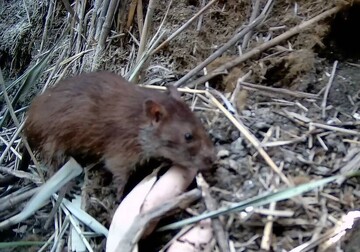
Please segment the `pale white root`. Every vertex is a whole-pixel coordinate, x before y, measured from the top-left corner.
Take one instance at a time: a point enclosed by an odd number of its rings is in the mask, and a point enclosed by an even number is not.
[[[146,213],[148,211],[179,195],[185,191],[194,179],[197,173],[197,169],[185,169],[181,167],[173,166],[163,175],[156,182],[156,178],[155,174],[150,175],[146,178],[129,193],[119,206],[114,215],[109,231],[106,247],[106,252],[111,252],[118,251],[118,244],[123,238],[129,230],[136,217],[140,214]],[[156,223],[152,222],[142,234],[142,237],[150,234],[154,230]],[[141,239],[140,235],[137,239]],[[133,251],[137,251],[136,247]]]
[[[179,238],[174,241],[166,251],[169,252],[211,252],[211,241],[213,238],[213,232],[211,223],[211,219],[206,219],[200,222]]]

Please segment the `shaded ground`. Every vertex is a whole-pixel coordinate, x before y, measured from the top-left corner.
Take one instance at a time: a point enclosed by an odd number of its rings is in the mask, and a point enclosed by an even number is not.
[[[360,152],[359,135],[311,126],[310,123],[326,124],[360,132],[360,84],[359,39],[353,35],[359,31],[360,6],[355,1],[354,6],[346,9],[334,17],[326,19],[312,26],[289,40],[234,68],[226,75],[212,79],[209,84],[226,96],[233,92],[238,80],[252,69],[252,73],[245,81],[235,103],[242,122],[262,143],[267,152],[288,178],[299,184],[336,174]],[[215,109],[201,109],[196,112],[203,120],[220,154],[220,165],[216,171],[205,176],[212,188],[211,193],[221,207],[233,202],[237,202],[283,186],[255,149],[239,132],[222,113]],[[152,57],[149,67],[143,75],[143,80],[155,84],[167,83],[178,79],[196,66],[232,37],[242,24],[247,23],[252,10],[250,1],[220,1],[210,8],[203,17],[201,23],[196,22],[172,41],[166,48]],[[275,209],[292,211],[294,216],[275,218],[271,244],[273,251],[288,251],[317,235],[323,234],[334,225],[333,221],[338,219],[345,213],[360,206],[360,189],[358,181],[355,177],[342,185],[332,184],[317,192],[311,192],[302,197],[307,209],[291,201],[279,202]],[[0,66],[8,83],[20,76],[28,66],[35,63],[41,46],[43,21],[48,7],[37,8],[39,4],[26,1],[31,23],[29,28],[27,15],[21,1],[1,1],[0,6]],[[271,13],[260,26],[254,30],[247,47],[242,48],[246,51],[288,30],[301,22],[317,15],[333,6],[338,1],[296,1],[275,1]],[[224,224],[236,251],[259,251],[267,215],[254,212],[246,216],[235,214],[224,217]],[[88,176],[88,186],[84,189],[89,200],[85,209],[108,227],[110,223],[115,200],[110,175],[99,169],[93,169]],[[125,15],[116,21],[113,34],[123,34],[109,42],[100,68],[122,73],[127,71],[134,65],[134,41],[126,30]],[[3,233],[6,241],[17,240],[45,240],[50,236],[49,232],[42,230],[43,224],[52,208],[49,204],[18,228],[25,227],[23,231],[15,230]],[[201,1],[189,1],[181,0],[173,3],[163,28],[170,35],[199,10]],[[55,7],[53,21],[44,48],[49,48],[59,36],[61,25],[66,18],[66,10],[60,1]],[[239,55],[241,41],[208,67],[209,72],[217,66]],[[63,72],[67,75],[90,69],[88,62],[92,55],[85,55],[74,65]],[[160,1],[155,13],[154,24],[155,30],[159,27],[167,7],[167,1]],[[328,93],[325,111],[322,107],[323,98],[335,60],[338,60],[335,76]],[[32,87],[31,91],[18,108],[27,106],[31,97],[45,84],[45,73],[42,82]],[[139,37],[136,21],[129,30],[135,37]],[[16,183],[13,188],[18,188],[30,183],[25,180]],[[102,238],[92,240],[93,245],[101,248]],[[15,166],[14,157],[0,165]],[[0,197],[8,193],[9,188],[2,187]],[[3,135],[14,126],[10,124],[3,129]],[[187,94],[184,98],[191,104],[192,97]],[[280,92],[279,88],[292,91],[286,94]],[[16,86],[8,91],[10,95],[14,95]],[[0,218],[4,218],[12,212],[8,210]],[[200,101],[195,107],[206,108]],[[307,98],[303,93],[318,95]],[[124,5],[124,13],[128,12],[128,5]],[[345,242],[353,245],[352,238]],[[262,90],[263,86],[274,89]],[[160,238],[157,246],[164,243]],[[57,62],[54,56],[51,65]]]

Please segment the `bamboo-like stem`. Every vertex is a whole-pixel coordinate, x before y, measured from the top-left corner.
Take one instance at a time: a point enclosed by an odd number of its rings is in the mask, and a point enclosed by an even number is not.
[[[137,9],[137,4],[138,0],[132,0],[130,4],[130,8],[128,13],[128,17],[126,25],[126,29],[129,30],[133,21],[135,13],[136,7]]]
[[[144,20],[143,15],[143,5],[142,0],[138,0],[137,9],[137,15],[138,29],[140,38],[142,36],[142,32],[144,24],[143,25]]]
[[[92,67],[92,70],[95,70],[97,67],[100,55],[101,55],[105,47],[105,45],[106,39],[109,33],[112,21],[115,13],[116,7],[119,2],[119,0],[111,0],[109,4],[109,7],[106,13],[106,18],[102,28],[101,31],[97,47],[96,48],[94,59]]]
[[[144,52],[146,44],[148,37],[149,32],[151,29],[152,25],[153,15],[156,5],[156,0],[150,0],[148,6],[144,24],[141,35],[140,43],[137,55],[136,62],[139,62]]]

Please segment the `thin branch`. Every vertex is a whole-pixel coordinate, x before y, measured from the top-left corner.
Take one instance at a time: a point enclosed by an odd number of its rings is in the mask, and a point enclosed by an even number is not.
[[[145,47],[147,43],[149,33],[152,28],[152,26],[153,14],[157,3],[156,0],[150,0],[148,6],[144,24],[141,35],[140,43],[137,55],[136,62],[139,62],[144,52]]]
[[[23,193],[19,195],[14,196],[7,198],[7,200],[2,201],[0,205],[0,211],[4,211],[11,207],[13,207],[30,198],[36,193],[37,193],[40,188],[41,187],[37,187]]]
[[[182,32],[189,27],[189,25],[205,12],[208,9],[216,2],[219,0],[212,0],[205,6],[200,10],[190,19],[184,24],[168,38],[163,42],[154,50],[150,53],[153,54],[154,54],[161,50],[164,47],[173,39]]]
[[[332,126],[324,124],[318,123],[310,123],[310,125],[315,126],[315,127],[324,129],[329,130],[340,132],[345,134],[356,135],[360,135],[360,132],[356,130],[345,129],[343,128]]]
[[[250,23],[254,21],[257,16],[259,12],[260,6],[260,0],[252,0],[253,8],[250,18]],[[241,47],[243,51],[248,47],[248,43],[251,37],[253,32],[252,33],[252,30],[245,35],[242,43],[242,47]]]
[[[207,92],[207,96],[225,115],[244,136],[247,140],[248,139],[255,148],[264,159],[274,172],[277,173],[282,181],[289,186],[292,186],[292,184],[289,180],[282,172],[261,146],[261,143],[251,134],[249,130],[232,115],[211,93]]]
[[[213,70],[214,73],[227,71],[245,61],[249,59],[258,55],[264,51],[284,41],[308,28],[312,25],[336,13],[342,9],[342,6],[337,6],[322,13],[317,16],[294,27],[288,31],[276,37],[269,41],[258,46],[238,57],[224,64]],[[206,75],[199,78],[194,81],[187,84],[187,86],[192,87],[196,84],[203,83],[211,79],[213,77],[209,75]],[[173,85],[178,86],[185,85],[185,81],[191,77],[190,72]],[[192,72],[196,71],[191,71]]]
[[[211,223],[213,228],[214,234],[216,238],[219,248],[220,252],[225,252],[230,251],[229,243],[229,239],[228,235],[224,229],[223,225],[221,221],[221,217],[219,216],[218,218],[214,218]],[[219,208],[218,204],[215,199],[211,196],[209,188],[209,185],[205,180],[201,174],[200,173],[197,177],[197,181],[199,186],[201,187],[201,191],[202,191],[205,204],[208,211],[214,211],[218,209]]]
[[[316,94],[307,93],[299,91],[293,91],[288,89],[282,88],[275,88],[261,85],[257,84],[248,83],[248,82],[241,81],[242,86],[245,88],[249,88],[253,90],[263,91],[268,92],[274,94],[279,94],[292,96],[298,98],[318,99],[318,95]]]
[[[226,43],[201,63],[198,65],[179,80],[173,84],[175,85],[173,86],[179,87],[183,85],[184,83],[201,70],[212,62],[221,55],[232,46],[236,43],[243,37],[251,30],[255,27],[259,25],[266,15],[265,15],[267,10],[265,8],[261,15],[252,22],[242,30],[233,37]],[[209,75],[204,75],[207,76]]]
[[[334,79],[337,66],[338,62],[337,60],[336,60],[333,65],[333,66],[332,70],[331,75],[327,84],[324,94],[323,100],[321,105],[322,111],[322,118],[324,119],[326,116],[326,105],[329,92]]]

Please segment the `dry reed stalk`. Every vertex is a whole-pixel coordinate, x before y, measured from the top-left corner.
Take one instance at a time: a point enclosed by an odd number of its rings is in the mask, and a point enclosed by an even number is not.
[[[201,9],[190,19],[184,24],[168,38],[163,42],[155,49],[151,52],[151,55],[155,54],[168,44],[169,44],[169,42],[186,29],[191,25],[193,21],[194,21],[200,16],[214,4],[214,3],[218,1],[219,0],[212,0],[205,6]]]
[[[16,149],[11,146],[10,147],[10,151],[19,159],[21,159],[21,155],[20,154]],[[0,141],[4,144],[6,145],[4,146],[9,146],[9,145],[8,141],[1,136],[0,137]]]
[[[41,181],[38,176],[34,175],[29,172],[25,172],[20,170],[15,170],[11,168],[3,167],[0,166],[0,172],[13,176],[19,178],[26,179],[36,184],[41,183]]]
[[[248,83],[248,82],[241,81],[243,88],[250,88],[254,90],[263,91],[271,93],[286,95],[292,96],[298,98],[299,98],[317,99],[319,95],[315,94],[307,93],[299,91],[293,91],[288,89],[282,88],[275,88],[261,85],[257,84]]]
[[[94,0],[94,8],[92,9],[91,18],[88,30],[87,42],[86,47],[87,48],[92,44],[95,39],[96,28],[95,27],[95,22],[97,19],[97,14],[101,4],[101,0]]]
[[[222,222],[224,219],[220,218],[223,216],[219,216],[219,217],[212,219],[211,223],[213,230],[220,252],[226,252],[230,251],[229,243],[229,239],[228,235],[224,229]],[[198,174],[196,180],[197,178],[197,183],[198,185],[201,189],[203,196],[204,202],[208,211],[214,211],[219,208],[219,204],[212,196],[210,192],[210,188],[209,184],[205,181],[204,177],[200,174]]]
[[[203,69],[221,55],[232,46],[236,43],[250,31],[256,27],[264,20],[267,15],[268,10],[269,12],[270,5],[273,0],[269,0],[266,6],[260,15],[252,22],[242,30],[234,36],[227,42],[201,63],[194,68],[179,80],[174,83],[174,86],[179,87],[183,85],[188,80],[197,73]],[[210,75],[206,75],[204,76],[208,76]]]
[[[49,24],[53,23],[52,22],[53,15],[55,3],[54,1],[49,1],[49,4],[47,14],[45,20],[45,24],[43,29],[43,33],[39,50],[39,53],[42,53],[43,51],[44,44],[47,40],[47,36],[48,30],[50,26]]]
[[[355,130],[346,129],[334,126],[318,123],[310,122],[310,124],[311,126],[324,129],[338,132],[346,134],[355,135],[360,135],[360,132]]]
[[[260,244],[261,249],[265,250],[266,251],[270,251],[271,246],[271,242],[273,234],[273,228],[274,220],[274,216],[270,215],[268,216],[267,217],[267,221],[265,225],[263,235],[261,241],[261,246]],[[269,208],[270,211],[274,211],[276,208],[276,202],[271,202]]]
[[[7,93],[1,69],[0,70],[0,84],[9,112],[17,129],[13,137],[8,144],[5,149],[0,158],[0,164],[2,163],[6,156],[9,150],[12,146],[12,145],[17,138],[17,137],[20,133],[23,127],[24,123],[20,124],[20,123],[16,116],[10,100]],[[43,173],[41,170],[39,165],[33,153],[32,152],[30,147],[26,139],[23,139],[24,145],[28,152],[29,152],[30,156],[34,162],[35,165],[37,170],[38,174],[42,181],[45,181]]]
[[[78,19],[77,14],[75,19],[75,15],[69,15],[68,20],[70,20],[71,25],[70,23],[71,30],[70,28],[70,33],[69,37],[70,37],[69,41],[68,50],[68,55],[71,55],[71,51],[73,47],[75,42],[76,42],[76,27],[75,27],[77,23]],[[77,10],[79,3],[80,0],[76,0],[75,3],[75,10]],[[68,11],[75,14],[75,13],[71,6],[69,5],[69,9]],[[65,5],[65,3],[70,4],[67,2],[69,1],[65,0],[64,3]]]
[[[327,100],[331,85],[332,85],[334,79],[337,66],[338,62],[339,61],[335,61],[333,64],[333,66],[332,70],[331,75],[325,89],[323,100],[321,105],[322,111],[322,118],[325,119],[326,115],[326,106]]]
[[[99,4],[100,14],[96,23],[97,23],[96,27],[95,36],[95,40],[98,41],[103,27],[103,24],[105,20],[107,11],[109,7],[110,1],[112,0],[105,0],[103,1],[99,0],[100,3]]]
[[[143,25],[144,20],[143,9],[143,5],[142,0],[138,0],[137,9],[137,19],[138,25],[139,37],[143,36],[142,35],[142,32],[144,24]]]
[[[11,197],[7,197],[6,199],[1,201],[0,207],[0,211],[4,211],[10,208],[15,207],[13,206],[19,204],[22,202],[29,199],[30,198],[36,193],[38,192],[39,188],[40,187],[36,187],[36,188],[31,189],[23,193],[15,195],[11,194],[10,193]],[[31,181],[35,181],[37,180],[33,180]]]
[[[119,0],[110,0],[109,6],[106,12],[106,17],[102,27],[101,30],[99,38],[97,47],[96,48],[93,62],[92,66],[92,70],[94,70],[98,67],[99,59],[104,50],[105,46],[106,39],[109,33],[112,21],[116,10],[116,8],[117,4],[118,6]]]
[[[180,92],[188,93],[193,94],[206,94],[206,90],[201,90],[186,88],[178,88],[177,90]],[[138,85],[140,86],[151,89],[166,91],[168,89],[165,87],[161,86],[145,85]]]
[[[256,18],[258,16],[260,4],[260,0],[252,0],[252,6],[253,6],[251,15],[249,21],[249,23],[253,22]],[[248,43],[253,33],[251,29],[244,37],[241,48],[243,52],[248,46]]]
[[[150,54],[148,53],[148,49],[145,53],[145,48],[147,44],[149,44],[151,48],[152,47],[156,45],[161,38],[162,37],[157,37],[157,36],[160,31],[161,26],[162,28],[162,23],[160,26],[157,32],[149,43],[147,42],[148,38],[148,34],[152,27],[153,14],[157,3],[155,0],[150,0],[148,6],[144,24],[141,32],[140,33],[141,35],[140,40],[139,47],[137,52],[136,61],[137,66],[135,68],[131,78],[130,81],[134,82],[138,82],[139,77],[142,69],[146,68],[146,66],[145,66],[148,62]],[[172,2],[172,0],[170,0],[170,5]],[[164,18],[165,19],[167,14],[167,12]],[[161,36],[162,36],[164,32],[163,32]],[[156,42],[153,41],[156,40]]]
[[[79,20],[76,24],[77,35],[76,38],[75,49],[74,54],[78,54],[81,50],[84,45],[83,40],[84,36],[83,32],[84,20],[86,5],[86,1],[88,0],[79,0],[81,1],[78,6],[78,13]],[[76,62],[73,67],[73,72],[75,73],[81,67],[78,67],[78,62]]]
[[[196,30],[198,32],[200,31],[202,26],[204,15],[202,15],[204,14],[200,15],[197,23]],[[204,8],[206,3],[206,2],[207,1],[203,0],[201,2],[201,8]],[[194,49],[195,51],[195,48]]]
[[[133,22],[134,17],[136,8],[137,8],[137,4],[138,0],[132,0],[130,4],[130,6],[128,14],[128,18],[126,24],[126,29],[129,30],[130,30],[131,25]]]
[[[138,50],[136,61],[138,63],[143,55],[148,38],[148,35],[152,27],[153,14],[156,6],[157,5],[157,1],[155,0],[150,0],[148,5],[147,12],[145,18],[144,26],[141,33],[140,44]]]
[[[292,28],[286,32],[278,36],[273,39],[258,46],[238,57],[224,64],[213,70],[213,72],[223,72],[229,70],[234,67],[245,61],[278,44],[301,32],[306,29],[310,26],[336,13],[343,8],[339,6],[336,6],[322,13],[315,17],[296,26]],[[187,86],[192,87],[205,82],[213,78],[209,75],[205,75],[187,84]],[[189,79],[192,75],[201,70],[202,69],[198,69],[198,71],[191,71],[181,79],[173,85],[180,86],[184,85],[184,82]],[[190,72],[192,73],[190,77]]]
[[[78,23],[79,21],[79,19],[77,15],[71,6],[71,5],[68,0],[62,0],[63,4],[64,4],[65,8],[70,14],[70,16],[76,20]],[[77,5],[77,1],[75,4],[75,6]],[[76,7],[74,8],[76,9]]]
[[[211,93],[207,91],[206,95],[224,114],[234,125],[244,136],[254,147],[257,151],[276,174],[278,174],[280,178],[286,185],[291,186],[292,186],[292,184],[287,177],[283,174],[279,168],[261,146],[261,144],[250,132],[247,128],[243,125],[215,98]]]

